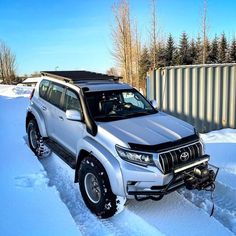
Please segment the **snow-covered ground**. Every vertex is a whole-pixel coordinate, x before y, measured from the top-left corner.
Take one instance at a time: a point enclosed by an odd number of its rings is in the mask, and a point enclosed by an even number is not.
[[[102,220],[90,213],[83,201],[77,184],[73,184],[73,171],[54,154],[43,160],[39,161],[28,148],[24,128],[25,113],[28,102],[27,96],[32,88],[26,88],[0,85],[0,141],[1,145],[0,180],[1,189],[0,200],[0,235],[58,235],[178,235],[236,235],[236,229],[236,130],[228,129],[211,132],[202,136],[206,144],[206,152],[210,154],[212,164],[219,166],[220,170],[217,180],[216,189],[214,196],[215,210],[213,217],[209,217],[212,205],[209,193],[204,192],[181,190],[168,195],[158,202],[148,201],[142,202],[128,201],[124,211],[107,220]]]

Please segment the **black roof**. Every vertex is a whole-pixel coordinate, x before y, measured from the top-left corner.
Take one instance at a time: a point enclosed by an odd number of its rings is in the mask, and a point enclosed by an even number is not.
[[[75,71],[41,71],[41,73],[42,75],[51,77],[64,80],[68,82],[73,82],[85,80],[108,80],[117,81],[122,78],[105,74],[87,71],[77,71],[73,70]]]

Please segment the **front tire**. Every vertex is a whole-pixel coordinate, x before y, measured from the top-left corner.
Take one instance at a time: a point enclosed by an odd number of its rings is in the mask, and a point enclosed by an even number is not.
[[[119,202],[116,195],[114,195],[111,189],[108,177],[106,172],[104,168],[101,164],[96,158],[92,156],[88,156],[83,159],[80,166],[79,173],[79,180],[80,190],[85,203],[90,210],[95,214],[101,218],[107,218],[113,216],[117,211],[117,206]]]

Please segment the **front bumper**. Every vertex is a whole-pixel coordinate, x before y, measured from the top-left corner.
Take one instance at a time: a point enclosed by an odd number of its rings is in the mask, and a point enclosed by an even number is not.
[[[204,154],[199,160],[182,167],[176,169],[172,171],[172,173],[167,176],[164,175],[160,176],[159,174],[159,179],[155,181],[156,175],[152,181],[143,181],[134,181],[136,180],[126,182],[128,198],[134,198],[139,201],[149,199],[155,200],[159,200],[163,198],[163,196],[180,188],[185,186],[189,189],[194,189],[203,190],[209,188],[213,186],[219,169],[212,165],[208,164],[209,156]],[[204,174],[203,176],[199,175],[195,173],[197,169],[195,168],[200,168]],[[160,177],[162,178],[162,184],[160,184]],[[139,176],[142,174],[140,172]]]

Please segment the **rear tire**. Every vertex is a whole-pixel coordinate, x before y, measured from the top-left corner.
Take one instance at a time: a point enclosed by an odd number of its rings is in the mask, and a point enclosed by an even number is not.
[[[47,156],[51,154],[51,150],[47,148],[44,144],[44,142],[39,130],[37,123],[34,119],[33,119],[29,121],[27,128],[28,140],[30,148],[38,158],[42,159],[42,158]]]
[[[88,156],[83,159],[80,166],[79,173],[79,180],[80,190],[85,203],[90,210],[95,214],[101,218],[107,218],[113,216],[117,212],[118,206],[117,206],[119,202],[116,195],[114,195],[111,189],[108,176],[104,168],[101,164],[96,158],[92,156]]]

